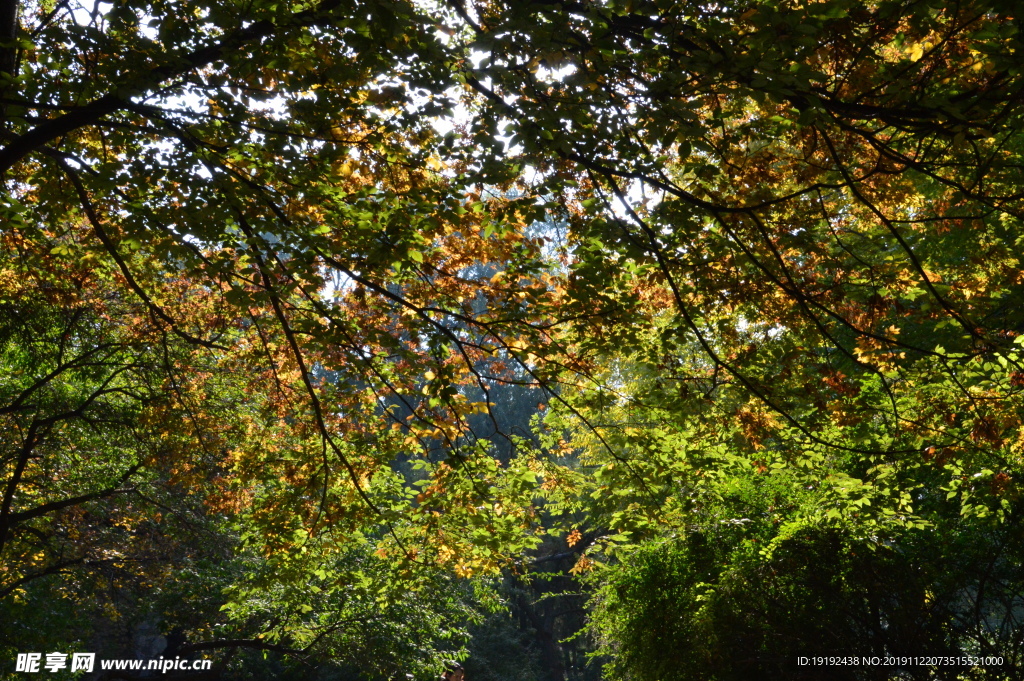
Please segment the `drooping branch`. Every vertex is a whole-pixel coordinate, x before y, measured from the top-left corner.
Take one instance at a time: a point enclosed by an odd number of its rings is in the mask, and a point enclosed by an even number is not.
[[[48,514],[61,509],[79,505],[87,502],[133,491],[133,488],[123,488],[124,484],[136,473],[142,468],[142,464],[138,463],[130,467],[120,478],[115,485],[99,491],[45,503],[25,511],[10,514],[9,518],[11,525]]]
[[[164,82],[177,78],[223,59],[233,53],[281,31],[327,24],[332,20],[332,11],[340,5],[340,0],[325,0],[313,8],[298,12],[280,22],[262,20],[230,32],[211,44],[171,60],[169,64],[152,68],[117,86],[114,90],[64,114],[47,120],[13,139],[0,150],[0,179],[25,156],[40,151],[54,140],[79,129],[93,125],[109,115],[132,107],[134,98],[143,98]],[[3,2],[16,4],[15,0],[3,0]]]

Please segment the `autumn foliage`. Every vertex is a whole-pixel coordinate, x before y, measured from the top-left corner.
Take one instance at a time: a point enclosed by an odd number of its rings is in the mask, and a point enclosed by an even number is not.
[[[806,678],[790,664],[799,654],[1004,656],[1002,669],[903,669],[909,678],[1000,678],[1023,665],[1019,536],[1024,368],[1021,260],[1021,36],[1016,7],[1004,2],[930,3],[903,0],[684,4],[662,0],[578,2],[183,1],[98,4],[0,1],[0,359],[0,472],[0,608],[14,627],[0,649],[77,644],[116,621],[155,622],[184,636],[183,651],[215,651],[219,671],[249,669],[243,649],[319,665],[329,659],[362,677],[433,676],[437,661],[465,649],[468,623],[500,605],[502,589],[557,559],[589,600],[587,638],[610,679]],[[60,606],[38,609],[47,592],[61,594]]]

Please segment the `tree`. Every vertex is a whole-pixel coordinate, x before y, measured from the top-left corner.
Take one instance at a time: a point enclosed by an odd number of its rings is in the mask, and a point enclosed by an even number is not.
[[[156,333],[210,354],[237,378],[227,389],[268,396],[266,405],[245,403],[246,434],[231,449],[223,503],[245,526],[245,541],[285,580],[308,576],[302,546],[345,552],[363,540],[405,580],[446,565],[462,576],[497,573],[540,542],[536,484],[552,500],[591,514],[583,529],[601,538],[576,569],[584,573],[601,548],[711,532],[724,520],[740,522],[763,545],[754,573],[800,547],[913,545],[914,531],[956,534],[977,521],[991,539],[1019,515],[1021,359],[1018,259],[1020,119],[1019,20],[1003,2],[932,5],[908,1],[750,2],[692,7],[661,0],[587,3],[205,2],[20,5],[7,1],[1,13],[4,217],[30,243],[88,225],[72,252],[103,252]],[[497,462],[480,418],[502,423],[491,395],[499,383],[545,390],[551,407],[543,448]],[[806,594],[808,610],[860,591],[806,590],[795,567],[765,593]],[[569,245],[560,264],[530,226],[552,217],[568,223]],[[177,306],[176,281],[206,301],[220,319],[201,322]],[[558,456],[579,451],[585,468],[568,470]],[[755,524],[743,504],[767,514]]]
[[[162,633],[178,655],[217,655],[217,673],[242,665],[260,668],[244,651],[259,651],[298,660],[307,669],[329,664],[367,678],[392,678],[397,674],[432,675],[438,659],[459,654],[467,640],[461,626],[477,617],[478,597],[436,570],[421,569],[413,579],[375,554],[374,534],[383,530],[369,523],[334,523],[327,533],[293,532],[318,509],[321,496],[307,486],[294,487],[309,424],[290,422],[288,393],[299,386],[285,384],[282,371],[255,371],[250,345],[261,338],[255,324],[227,324],[216,295],[181,278],[173,284],[180,297],[164,306],[187,328],[215,335],[219,350],[197,347],[160,326],[119,279],[114,263],[82,246],[75,231],[63,236],[39,234],[31,242],[16,232],[5,233],[0,348],[2,412],[7,438],[0,456],[3,484],[0,600],[5,622],[0,649],[13,654],[28,649],[87,649],[106,657],[135,657],[143,628]],[[257,448],[265,455],[259,471],[248,470],[246,459]]]
[[[107,557],[124,538],[94,525],[85,531],[75,522],[113,498],[133,498],[138,504],[139,484],[155,471],[181,475],[181,453],[175,436],[192,430],[190,443],[199,448],[189,456],[191,468],[209,465],[216,435],[195,421],[194,378],[180,373],[183,362],[196,372],[206,367],[188,362],[190,347],[171,342],[146,320],[145,311],[120,291],[94,254],[70,253],[74,237],[27,242],[22,234],[12,231],[4,234],[2,310],[2,413],[7,434],[1,459],[4,473],[3,503],[0,509],[0,551],[6,555],[2,593],[9,596],[27,583],[87,563],[115,563]],[[128,502],[106,523],[128,528],[142,520]],[[159,417],[183,424],[180,428],[156,426]]]
[[[3,521],[29,543],[6,546],[14,572],[5,583],[24,636],[38,591],[19,591],[30,577],[80,585],[79,602],[93,600],[108,574],[88,585],[105,547],[125,533],[95,529],[120,522],[151,529],[158,545],[168,524],[149,522],[157,514],[193,516],[214,541],[177,544],[167,560],[132,565],[139,555],[112,557],[141,581],[121,588],[139,601],[159,590],[163,613],[135,612],[185,629],[191,651],[255,649],[314,659],[379,660],[363,674],[432,673],[439,658],[457,654],[472,598],[444,586],[434,564],[449,566],[463,576],[494,571],[532,541],[529,499],[532,476],[524,465],[502,466],[465,424],[468,416],[488,412],[490,384],[515,377],[499,363],[480,369],[487,356],[509,352],[519,336],[545,334],[523,300],[552,295],[537,262],[538,245],[510,229],[538,211],[529,200],[493,199],[430,168],[432,149],[454,146],[422,122],[445,98],[421,112],[388,111],[393,62],[375,51],[381,39],[425,49],[435,43],[408,8],[368,7],[369,16],[333,2],[307,8],[119,5],[111,10],[27,3],[18,8],[17,44],[3,44],[5,63],[14,63],[3,83],[6,256],[32,255],[14,268],[101,269],[90,293],[118,301],[109,321],[90,308],[77,317],[86,359],[98,347],[116,350],[107,374],[80,376],[60,357],[63,307],[48,300],[15,313],[14,329],[41,336],[35,357],[10,338],[11,365],[57,364],[56,373],[25,376],[36,384],[12,386],[12,418],[18,417],[18,394],[62,382],[81,405],[127,409],[96,429],[94,468],[103,475],[68,490],[90,472],[56,450],[60,488],[35,509],[25,506],[40,478],[23,479],[13,458]],[[49,524],[58,506],[78,512],[65,531],[99,531],[93,546],[73,536],[72,572],[61,538],[37,566],[27,515]],[[150,578],[156,572],[185,566],[197,573],[182,586],[225,596],[174,601],[180,591]],[[145,433],[165,459],[115,448],[118,423],[129,436]],[[249,105],[280,85],[290,100],[262,111]],[[405,75],[426,78],[441,60],[426,59]],[[67,622],[56,616],[44,635],[68,638]],[[482,395],[474,404],[451,383],[473,384]],[[208,90],[204,105],[190,112],[196,88]],[[150,498],[130,505],[109,498],[122,494]],[[427,458],[440,441],[450,454]],[[352,35],[361,57],[350,59]]]
[[[625,563],[593,577],[600,585],[595,624],[619,676],[685,676],[684,663],[703,663],[695,678],[713,678],[705,656],[722,636],[728,651],[750,650],[751,641],[787,651],[785,639],[815,641],[813,612],[835,614],[847,628],[868,620],[855,611],[857,588],[809,589],[802,568],[778,556],[806,550],[821,563],[828,551],[895,552],[948,568],[960,591],[946,591],[932,629],[958,650],[1013,650],[1017,617],[996,605],[985,635],[965,634],[956,622],[988,607],[976,600],[989,569],[939,558],[941,542],[974,530],[992,555],[1003,555],[998,522],[1016,526],[1020,420],[1016,296],[1018,75],[1008,57],[1019,43],[1018,25],[995,5],[926,7],[910,3],[818,3],[805,7],[765,3],[687,9],[656,3],[535,5],[525,13],[481,12],[470,31],[492,58],[472,75],[494,122],[508,119],[529,160],[549,158],[549,185],[580,199],[573,226],[578,238],[570,309],[591,313],[566,344],[585,349],[595,369],[552,409],[550,448],[577,447],[594,474],[579,494],[588,522],[604,539],[576,566],[584,571],[602,556]],[[939,588],[924,582],[856,587],[897,604]],[[798,614],[799,637],[779,617],[761,631],[745,629],[742,618],[757,612]],[[672,606],[701,615],[670,643],[663,616]],[[878,567],[843,562],[828,572],[839,584]],[[782,673],[772,662],[756,655],[737,675]],[[659,601],[658,573],[677,571],[681,585]],[[737,547],[687,553],[687,535]],[[1004,581],[995,599],[1012,602],[1018,587]],[[866,649],[869,642],[852,634],[835,645]],[[640,584],[640,595],[615,594],[622,582]],[[546,52],[526,36],[553,36]],[[994,525],[959,520],[996,516]],[[652,558],[660,549],[681,562]],[[715,569],[697,574],[702,559]]]
[[[8,85],[4,167],[10,191],[9,219],[58,226],[84,219],[135,295],[142,299],[157,323],[187,342],[215,349],[218,341],[187,328],[167,310],[159,277],[145,277],[128,258],[135,250],[149,255],[148,268],[201,281],[266,332],[263,367],[285,361],[301,382],[304,417],[312,419],[324,450],[308,470],[342,479],[368,513],[381,517],[364,481],[408,449],[420,449],[428,438],[445,441],[452,450],[476,445],[462,437],[468,415],[487,409],[487,399],[472,405],[448,384],[470,383],[486,393],[489,382],[507,377],[476,372],[477,359],[544,339],[543,312],[555,296],[538,263],[538,244],[518,232],[540,210],[531,199],[488,199],[470,184],[431,169],[440,153],[450,160],[456,141],[433,131],[427,118],[452,103],[442,90],[451,81],[430,20],[415,7],[322,5],[233,9],[219,3],[166,9],[129,5],[87,17],[67,6],[24,8],[22,25],[35,42],[20,62],[25,77]],[[397,423],[382,407],[389,400],[400,403],[413,418],[410,424]],[[491,263],[498,269],[486,281],[466,273],[468,265]],[[433,102],[416,102],[416,94],[441,79]],[[475,308],[466,301],[482,295],[487,306]],[[271,106],[257,105],[276,94],[284,98]],[[409,85],[403,93],[388,78]]]

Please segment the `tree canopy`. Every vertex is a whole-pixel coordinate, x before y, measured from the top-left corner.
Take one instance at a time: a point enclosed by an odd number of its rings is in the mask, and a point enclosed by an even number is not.
[[[347,665],[362,677],[432,676],[440,659],[464,654],[471,624],[509,598],[507,584],[563,560],[588,600],[588,635],[610,679],[807,678],[793,665],[800,654],[1001,656],[1002,666],[904,667],[907,678],[1005,678],[1023,665],[1020,526],[1024,391],[1020,25],[1015,3],[904,0],[793,2],[349,0],[0,1],[0,362],[0,472],[0,608],[13,627],[0,642],[7,652],[35,642],[86,649],[117,618],[184,632],[183,651],[215,650],[223,671],[261,664],[238,650]],[[862,668],[841,678],[889,678],[890,670]]]

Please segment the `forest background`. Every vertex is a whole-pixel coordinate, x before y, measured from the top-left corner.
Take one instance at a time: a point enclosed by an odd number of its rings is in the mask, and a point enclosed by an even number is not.
[[[212,671],[163,674],[164,679],[431,679],[449,659],[464,659],[470,681],[1020,678],[1024,661],[1021,494],[1024,333],[1021,31],[1015,2],[930,1],[415,0],[0,0],[0,666],[7,677],[19,652],[96,652],[100,658],[210,657]],[[951,656],[952,664],[808,669],[796,659],[809,655]],[[49,678],[142,678],[137,673],[63,670]]]

